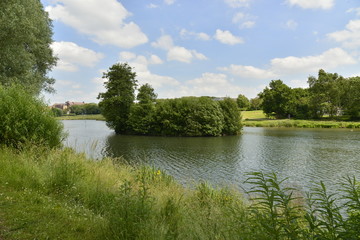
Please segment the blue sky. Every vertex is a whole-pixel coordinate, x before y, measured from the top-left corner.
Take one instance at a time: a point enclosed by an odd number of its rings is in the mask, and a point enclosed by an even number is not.
[[[159,98],[171,98],[185,96],[223,96],[236,97],[239,93],[253,99],[272,79],[280,79],[292,87],[307,87],[307,78],[312,75],[316,76],[320,67],[328,72],[336,72],[345,77],[360,76],[360,2],[356,0],[191,0],[42,0],[45,9],[53,20],[54,42],[51,47],[59,58],[58,64],[50,74],[57,80],[55,86],[57,94],[45,94],[45,99],[50,103],[73,101],[98,102],[97,94],[104,91],[102,73],[117,62],[127,62],[137,74],[139,85],[146,83],[152,84]]]

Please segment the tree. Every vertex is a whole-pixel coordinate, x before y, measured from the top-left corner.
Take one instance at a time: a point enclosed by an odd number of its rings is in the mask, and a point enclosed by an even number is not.
[[[287,118],[290,113],[289,109],[289,105],[288,105],[291,98],[291,88],[289,87],[280,80],[272,80],[269,85],[270,88],[266,87],[259,95],[263,102],[262,105],[263,110],[265,114],[270,115],[273,113],[275,113],[276,118]]]
[[[56,57],[54,57],[50,45],[52,42],[52,25],[47,13],[44,10],[40,0],[28,0],[24,1],[14,0],[0,0],[0,85],[7,86],[15,83],[24,86],[30,92],[37,95],[42,89],[49,92],[53,91],[52,85],[54,84],[54,79],[48,77],[47,74],[56,63]]]
[[[154,90],[150,85],[146,83],[140,87],[138,91],[137,98],[138,102],[141,104],[155,103],[157,96],[157,95],[154,91]]]
[[[236,102],[238,106],[241,110],[248,110],[250,107],[250,103],[249,99],[245,96],[241,94],[239,94],[236,100]]]
[[[108,71],[103,74],[103,78],[108,79],[104,84],[107,91],[104,93],[99,93],[98,99],[100,99],[99,106],[106,120],[107,124],[110,128],[114,129],[117,134],[125,133],[130,130],[129,119],[130,111],[131,107],[134,103],[135,97],[135,89],[137,85],[136,74],[132,69],[127,63],[118,63],[111,66]]]
[[[261,108],[262,103],[262,99],[258,97],[257,97],[250,99],[250,110],[260,110]]]
[[[219,102],[224,118],[224,126],[222,130],[222,135],[236,135],[240,133],[242,127],[241,120],[241,113],[236,102],[233,99],[229,98],[225,98],[224,100],[220,101]]]
[[[330,117],[337,115],[338,111],[342,109],[341,99],[344,94],[344,78],[336,73],[328,73],[321,69],[320,68],[318,75],[318,79],[312,76],[308,78],[309,89],[310,93],[311,103],[312,116],[318,118],[328,113]]]
[[[132,105],[129,118],[129,122],[131,126],[131,130],[136,134],[146,135],[149,134],[154,133],[153,124],[154,124],[155,104],[157,96],[150,84],[145,84],[140,87],[138,91],[137,98],[138,103],[133,105]]]

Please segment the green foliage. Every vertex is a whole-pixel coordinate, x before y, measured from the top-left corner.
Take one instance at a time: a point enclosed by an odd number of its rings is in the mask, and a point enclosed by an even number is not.
[[[250,103],[249,99],[245,96],[241,94],[239,94],[236,100],[236,102],[238,106],[241,110],[248,110],[250,107]]]
[[[239,134],[242,128],[241,119],[241,112],[237,105],[235,101],[230,98],[225,98],[224,100],[220,101],[219,102],[224,118],[224,126],[222,130],[222,135],[235,135]]]
[[[224,125],[224,116],[221,108],[218,102],[215,101],[208,97],[185,97],[177,99],[170,99],[159,101],[156,105],[156,120],[157,124],[155,128],[161,135],[176,136],[221,136]]]
[[[262,99],[258,97],[257,97],[250,99],[250,110],[260,110],[261,108],[262,103]]]
[[[109,68],[109,70],[103,74],[103,78],[108,79],[104,84],[107,91],[104,93],[99,93],[98,99],[100,99],[99,106],[106,120],[107,124],[110,128],[114,129],[117,134],[124,133],[128,132],[130,128],[128,120],[129,120],[130,110],[133,103],[135,99],[135,89],[137,82],[136,77],[136,73],[132,72],[132,68],[126,63],[119,64],[115,64]]]
[[[148,84],[144,84],[139,88],[137,96],[137,101],[138,99],[139,104],[150,104],[150,103],[154,104],[156,100],[157,96],[157,94],[155,93],[153,88]]]
[[[64,136],[62,132],[62,127],[61,123],[54,119],[53,114],[49,108],[39,99],[38,99],[27,92],[20,86],[14,86],[6,88],[0,86],[0,144],[4,144],[9,146],[20,147],[24,144],[29,143],[40,145],[45,145],[51,147],[55,147],[60,146]]]
[[[80,115],[87,114],[85,115],[99,114],[101,113],[100,109],[98,105],[99,104],[93,103],[87,103],[89,104],[77,105],[72,105],[70,108],[70,113],[72,113],[76,115]]]
[[[289,109],[289,102],[291,98],[291,88],[289,87],[280,80],[272,80],[269,85],[269,89],[267,86],[259,95],[263,102],[262,103],[263,112],[269,116],[275,113],[277,119],[278,118],[287,118],[290,113],[288,107]]]
[[[53,55],[50,45],[52,42],[52,24],[40,1],[36,0],[19,1],[15,0],[4,0],[0,2],[0,85],[8,86],[14,83],[20,84],[33,93],[37,94],[42,90],[49,91],[53,91],[52,87],[54,80],[46,75],[56,63],[56,59]]]
[[[319,182],[305,200],[296,189],[289,188],[286,179],[280,179],[273,173],[254,172],[249,174],[246,183],[249,187],[250,198],[246,199],[236,190],[226,188],[216,189],[205,183],[189,188],[182,186],[158,169],[144,166],[131,167],[127,165],[114,164],[115,159],[104,159],[100,161],[90,161],[80,154],[76,154],[69,149],[26,148],[22,151],[17,151],[3,146],[0,150],[0,203],[1,221],[0,236],[5,239],[175,239],[285,239],[359,239],[360,186],[354,177],[342,180],[339,195],[329,194],[324,184]]]
[[[55,117],[59,117],[63,115],[63,111],[61,109],[55,108],[51,108],[51,110]]]
[[[336,73],[326,73],[324,70],[320,69],[318,74],[318,78],[312,77],[312,76],[308,78],[309,88],[311,99],[311,109],[312,117],[318,118],[328,113],[330,117],[337,115],[338,110],[342,109],[342,103],[341,99],[345,92],[344,83],[345,79],[341,76]]]

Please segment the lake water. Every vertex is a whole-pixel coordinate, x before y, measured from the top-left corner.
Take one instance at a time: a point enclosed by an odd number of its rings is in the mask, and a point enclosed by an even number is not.
[[[115,135],[113,131],[109,129],[103,121],[85,120],[66,120],[62,122],[69,135],[64,145],[74,148],[79,152],[84,152],[93,159],[100,159],[106,156],[125,158],[128,162],[149,164],[164,170],[181,183],[190,185],[199,181],[206,181],[215,186],[231,186],[242,187],[247,172],[255,171],[276,172],[280,178],[289,177],[289,184],[305,191],[313,181],[317,182],[322,180],[331,188],[336,189],[335,185],[343,176],[354,175],[360,180],[360,131],[345,129],[302,129],[280,128],[253,128],[245,127],[240,136],[194,138],[174,137],[161,137],[127,136]]]

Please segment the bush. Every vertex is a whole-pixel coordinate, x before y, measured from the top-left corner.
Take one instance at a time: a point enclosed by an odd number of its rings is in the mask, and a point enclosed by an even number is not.
[[[45,145],[51,147],[55,147],[60,146],[64,136],[62,132],[63,127],[58,121],[53,118],[53,114],[49,108],[43,103],[43,101],[31,95],[19,86],[14,86],[6,88],[0,86],[0,144],[4,144],[8,146],[19,148],[23,145],[29,143],[40,145]]]

